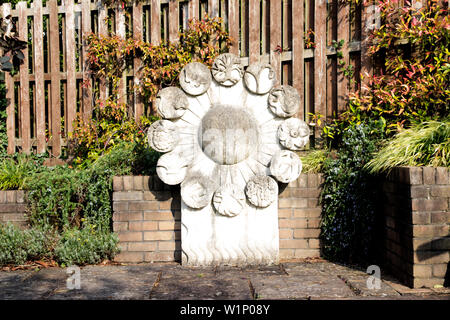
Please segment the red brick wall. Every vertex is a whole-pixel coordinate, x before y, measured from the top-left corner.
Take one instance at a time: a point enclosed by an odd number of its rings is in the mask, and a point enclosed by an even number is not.
[[[10,222],[20,227],[24,228],[28,225],[27,221],[26,210],[25,196],[25,192],[21,190],[8,190],[6,191],[0,191],[0,223],[5,223]]]
[[[417,167],[400,167],[394,169],[386,178],[383,184],[383,212],[385,221],[384,250],[386,267],[398,278],[408,285],[417,288],[424,286],[429,287],[436,285],[443,285],[450,273],[449,267],[450,237],[450,194],[449,169],[445,168]]]
[[[114,230],[119,236],[122,252],[116,257],[116,261],[127,262],[176,261],[181,261],[180,208],[179,187],[170,187],[163,184],[158,177],[128,176],[114,177],[113,188],[113,226]],[[280,259],[290,259],[310,257],[316,257],[320,255],[319,237],[320,229],[320,216],[321,210],[318,203],[318,199],[320,191],[319,186],[321,175],[311,174],[302,174],[298,180],[284,187],[280,194],[279,205],[280,251]]]

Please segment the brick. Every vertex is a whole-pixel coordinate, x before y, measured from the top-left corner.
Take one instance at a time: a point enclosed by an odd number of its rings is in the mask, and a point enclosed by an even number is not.
[[[131,252],[125,251],[127,252],[122,252],[116,256],[115,255],[114,261],[119,262],[124,262],[133,263],[144,262],[144,254],[141,252]]]
[[[320,228],[321,219],[308,219],[307,227],[311,229],[312,228]]]
[[[450,224],[450,212],[434,212],[430,214],[431,216],[431,223],[441,223],[446,224],[444,223]]]
[[[431,196],[436,197],[450,197],[450,185],[436,185],[431,187]]]
[[[177,210],[173,211],[174,216],[175,220],[181,220],[181,210]]]
[[[433,277],[443,278],[444,277],[447,275],[447,272],[450,272],[450,270],[448,270],[448,265],[446,264],[435,264],[433,265],[432,266],[432,273]]]
[[[16,191],[14,190],[9,190],[7,191],[6,192],[6,202],[9,203],[16,203]]]
[[[137,221],[142,220],[143,215],[142,212],[122,212],[118,213],[114,213],[113,216],[113,221]]]
[[[322,189],[314,188],[296,188],[291,190],[291,196],[297,198],[318,198],[320,194],[321,190]]]
[[[295,250],[293,249],[280,249],[279,251],[279,255],[280,259],[290,259],[294,258],[294,254]]]
[[[130,242],[132,243],[128,243],[128,251],[132,252],[135,251],[145,252],[150,251],[155,251],[157,248],[157,242]]]
[[[159,202],[159,209],[162,210],[171,210],[172,208],[172,199],[168,200]],[[178,209],[180,209],[179,207]]]
[[[439,167],[437,168],[436,169],[436,184],[441,185],[448,185],[450,184],[449,179],[449,169],[444,167]]]
[[[113,179],[113,191],[123,191],[123,177],[121,176],[114,176]]]
[[[446,237],[440,238],[432,240],[431,243],[431,249],[434,250],[443,250],[450,251],[450,236],[448,236]]]
[[[143,176],[134,176],[133,179],[133,190],[144,190],[143,183]]]
[[[10,203],[6,204],[0,204],[0,212],[5,213],[10,213],[25,212],[27,207],[26,206],[25,204],[21,204]]]
[[[135,192],[127,191],[119,191],[113,193],[113,201],[138,201],[143,199],[143,192],[139,191],[133,191]]]
[[[320,206],[319,199],[308,199],[307,206],[309,208],[319,208]]]
[[[413,287],[416,288],[420,288],[424,287],[428,288],[432,288],[436,285],[443,285],[444,283],[444,279],[438,278],[424,278],[426,279],[420,278],[414,278],[413,281]]]
[[[161,251],[170,251],[181,250],[181,242],[179,241],[160,241],[158,244],[158,250]]]
[[[117,233],[119,240],[119,241],[126,242],[138,241],[142,241],[142,236],[143,238],[142,232],[133,232],[127,231],[129,232],[119,232]]]
[[[413,250],[416,251],[418,250],[423,251],[430,250],[431,248],[431,243],[429,238],[421,239],[414,238],[413,241]]]
[[[306,208],[308,204],[307,199],[297,198],[292,198],[288,199],[280,199],[279,202],[279,208]]]
[[[449,226],[447,225],[414,225],[413,228],[413,233],[414,237],[436,237],[447,236],[448,234]]]
[[[426,185],[434,185],[435,183],[435,168],[431,167],[423,167],[423,183]]]
[[[292,209],[279,209],[278,212],[278,217],[281,218],[290,218],[292,214]]]
[[[446,210],[448,207],[448,203],[447,199],[412,199],[412,210],[415,211],[435,211]]]
[[[289,219],[279,219],[278,225],[279,223],[279,228],[291,228],[291,221],[293,220]]]
[[[430,265],[419,265],[417,264],[413,266],[413,276],[419,278],[428,278],[432,276],[432,266]]]
[[[116,212],[128,212],[128,201],[114,201],[113,204],[113,211]]]
[[[308,244],[307,240],[302,239],[298,239],[294,240],[290,239],[291,240],[280,240],[280,248],[289,248],[293,249],[302,248],[308,248]]]
[[[321,208],[308,208],[306,209],[294,209],[294,217],[311,218],[319,218],[321,215]]]
[[[147,241],[153,241],[157,240],[161,241],[168,240],[172,240],[174,237],[174,232],[172,231],[151,231],[147,232],[144,232],[144,240]]]
[[[279,192],[279,199],[288,198],[292,197],[291,196],[291,190],[293,189],[289,188],[285,188],[280,194]]]
[[[9,213],[7,214],[3,214],[3,219],[1,219],[5,222],[20,222],[27,221],[27,217],[25,213]]]
[[[143,176],[143,190],[145,191],[149,191],[150,189],[150,177],[148,176]]]
[[[292,239],[293,231],[292,229],[280,229],[279,232],[279,238],[282,239]]]
[[[126,242],[119,242],[118,245],[118,247],[121,252],[128,251],[128,243]]]
[[[318,239],[308,239],[308,245],[310,249],[320,249],[320,240]]]
[[[287,189],[290,188],[295,188],[299,187],[299,177],[298,179],[293,181],[289,183]]]
[[[429,224],[431,220],[430,215],[430,213],[426,212],[412,212],[412,223],[415,224]]]
[[[156,196],[154,192],[150,191],[144,191],[143,194],[143,200],[146,201],[152,201],[156,200]]]
[[[157,230],[158,228],[158,222],[154,221],[132,221],[134,222],[129,222],[129,230],[132,231],[150,231]]]
[[[144,258],[145,262],[166,262],[179,261],[181,255],[180,251],[167,251],[165,252],[149,252],[145,253]]]
[[[16,202],[19,203],[24,203],[25,201],[25,191],[21,190],[17,190],[19,191],[16,191]]]
[[[6,203],[6,191],[4,191],[0,190],[0,203]]]
[[[123,186],[125,191],[132,191],[134,186],[133,176],[123,176]]]
[[[116,232],[124,231],[128,231],[128,222],[113,222],[113,231]]]
[[[151,201],[138,201],[136,202],[129,202],[128,206],[130,211],[150,211],[154,210],[155,211],[159,210],[158,203],[159,202]]]
[[[323,184],[325,182],[325,178],[323,173],[319,173],[318,176],[318,178],[319,186]]]
[[[438,252],[434,251],[417,251],[415,252],[414,253],[414,263],[427,264],[435,264],[448,263],[449,261],[449,252],[447,251]]]
[[[158,229],[162,231],[168,231],[181,230],[181,223],[180,221],[176,221],[172,220],[174,221],[159,221],[158,224]]]
[[[313,174],[309,173],[308,176],[308,185],[307,183],[308,188],[316,188],[319,184],[319,178],[317,174]]]
[[[172,212],[168,211],[163,212],[157,211],[152,211],[148,212],[144,212],[144,220],[156,220],[160,221],[161,220],[169,220],[167,221],[175,220],[173,215]]]
[[[411,186],[410,192],[411,198],[429,198],[430,196],[430,187],[428,186],[421,185],[417,186]]]
[[[294,257],[297,258],[313,258],[320,257],[320,250],[314,249],[296,249],[295,252]]]
[[[410,178],[409,176],[409,181],[411,185],[418,185],[423,183],[422,176],[422,168],[420,167],[411,167],[409,168],[409,172]]]
[[[297,182],[298,187],[303,188],[307,188],[308,186],[308,175],[306,174],[301,174],[299,178],[297,180],[298,184]]]
[[[153,176],[153,187],[155,191],[164,191],[164,184],[158,176]]]
[[[290,220],[290,224],[291,228],[297,229],[300,228],[307,228],[307,223],[309,222],[305,219],[301,219],[302,218],[298,219],[292,219]]]
[[[175,233],[175,240],[181,240],[181,231],[176,230]]]
[[[294,230],[294,238],[318,238],[320,234],[320,229],[298,229]]]

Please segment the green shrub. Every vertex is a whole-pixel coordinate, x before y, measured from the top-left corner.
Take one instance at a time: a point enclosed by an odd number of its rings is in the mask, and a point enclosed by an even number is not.
[[[345,131],[338,152],[324,161],[324,182],[321,195],[322,213],[321,235],[323,255],[328,259],[354,263],[363,263],[373,256],[373,232],[375,220],[375,214],[376,188],[373,184],[372,176],[364,169],[365,164],[369,162],[377,148],[378,142],[383,131],[383,123],[370,122],[369,123],[352,126]]]
[[[442,121],[431,121],[420,124],[413,125],[410,129],[403,130],[385,144],[385,146],[366,166],[372,173],[376,173],[389,170],[396,166],[439,166],[450,167],[450,119]]]
[[[21,154],[17,154],[13,156],[3,158],[0,164],[0,190],[9,190],[24,189],[27,183],[31,178],[32,175],[43,170],[42,163],[42,159]]]
[[[94,264],[98,263],[106,259],[112,259],[119,251],[117,246],[118,242],[117,234],[106,232],[96,232],[94,228],[88,227],[80,230],[76,229],[69,229],[64,232],[58,245],[55,250],[55,256],[57,261],[63,265],[67,266],[75,264],[77,265]]]
[[[300,158],[302,162],[302,172],[305,173],[319,173],[323,171],[323,165],[328,155],[328,151],[324,149],[320,149],[318,150],[314,150],[309,152],[302,156],[300,156]]]
[[[23,264],[27,261],[52,257],[53,246],[57,238],[57,236],[51,230],[34,228],[27,230],[22,230],[9,223],[5,225],[0,224],[0,265],[14,264],[19,265]]]

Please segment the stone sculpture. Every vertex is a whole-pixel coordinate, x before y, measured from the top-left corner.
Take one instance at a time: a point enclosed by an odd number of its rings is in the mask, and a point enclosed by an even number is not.
[[[152,124],[148,133],[149,144],[157,151],[164,152],[157,163],[157,173],[163,182],[170,185],[181,184],[181,202],[182,264],[187,265],[210,265],[227,264],[231,265],[270,264],[278,262],[279,243],[278,226],[278,183],[288,183],[298,178],[302,167],[300,159],[294,152],[305,146],[309,138],[309,129],[305,122],[291,117],[299,111],[300,99],[295,89],[289,86],[276,86],[275,72],[269,64],[252,64],[245,70],[237,56],[227,53],[217,57],[210,71],[206,66],[196,62],[185,65],[180,74],[181,89],[174,87],[161,89],[156,102],[157,110],[163,119]]]

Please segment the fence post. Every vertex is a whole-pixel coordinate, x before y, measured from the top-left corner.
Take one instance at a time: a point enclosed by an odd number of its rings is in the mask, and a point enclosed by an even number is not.
[[[301,105],[298,114],[295,116],[303,120],[305,119],[305,112],[304,89],[304,45],[304,10],[303,1],[297,1],[293,0],[292,3],[292,77],[293,85],[297,90],[300,96]]]
[[[41,153],[45,152],[46,145],[45,126],[45,101],[44,78],[44,65],[43,30],[42,0],[34,0],[34,32],[33,36],[34,56],[35,90],[36,121],[37,146],[37,152]]]
[[[22,152],[29,154],[31,151],[31,143],[30,120],[30,99],[29,76],[28,48],[22,50],[25,58],[20,66],[20,91],[18,104],[20,109],[18,110],[19,116],[20,132]],[[28,35],[28,24],[26,10],[27,6],[26,2],[19,2],[17,5],[19,15],[18,20],[18,26],[19,38],[22,40],[27,41]]]
[[[317,0],[315,6],[314,27],[316,47],[314,51],[314,88],[315,86],[314,95],[314,112],[322,114],[326,119],[326,65],[327,61],[326,50],[326,30],[327,8],[326,0]],[[315,133],[316,139],[320,139],[320,128],[318,128]]]

